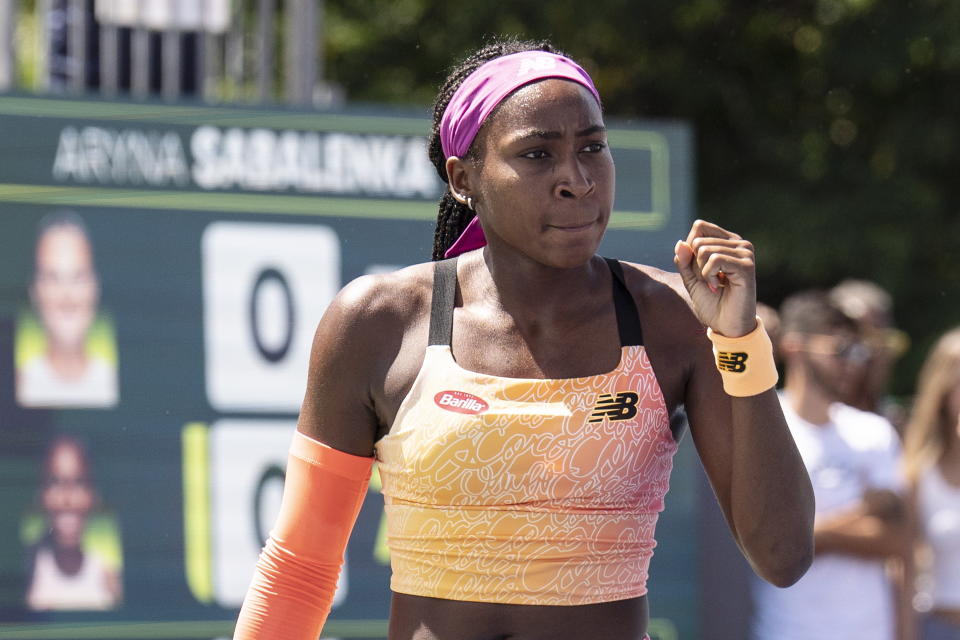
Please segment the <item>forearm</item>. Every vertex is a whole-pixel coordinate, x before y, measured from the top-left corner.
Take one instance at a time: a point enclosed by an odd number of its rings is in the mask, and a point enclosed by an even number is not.
[[[371,473],[372,459],[348,454],[331,448],[298,432],[295,436],[287,466],[284,494],[276,525],[258,561],[255,574],[243,604],[233,640],[316,640],[330,610],[347,542],[361,507]]]
[[[851,510],[824,518],[818,518],[814,527],[814,537],[817,555],[832,553],[842,553],[868,558],[883,558],[903,555],[909,545],[909,535],[903,523],[888,521],[867,512],[861,506]]]
[[[779,586],[790,585],[802,576],[812,559],[813,551],[812,533],[814,514],[814,499],[809,477],[784,420],[776,392],[772,389],[754,396],[731,398],[733,434],[729,508],[730,523],[743,552],[759,576]]]
[[[340,570],[340,563],[305,562],[271,538],[263,550],[257,564],[256,572],[244,600],[235,631],[234,640],[316,640],[329,614]]]

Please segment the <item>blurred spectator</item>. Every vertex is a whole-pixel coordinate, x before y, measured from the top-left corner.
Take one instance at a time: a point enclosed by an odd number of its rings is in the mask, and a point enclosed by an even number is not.
[[[115,405],[117,401],[117,375],[115,361],[91,348],[90,335],[96,319],[99,296],[99,282],[94,266],[93,252],[86,228],[81,218],[73,212],[59,212],[42,220],[35,250],[35,266],[30,293],[43,333],[40,346],[33,350],[33,355],[17,363],[17,400],[21,405],[29,407],[103,407]]]
[[[844,313],[857,322],[860,331],[871,353],[866,366],[861,369],[859,377],[850,387],[843,400],[847,404],[863,410],[878,413],[888,418],[901,433],[906,417],[904,409],[887,394],[893,365],[909,346],[909,340],[905,333],[894,327],[892,298],[889,293],[875,283],[864,280],[848,279],[837,284],[829,293],[830,298]]]
[[[30,551],[30,579],[26,595],[27,607],[32,610],[104,610],[114,608],[120,600],[120,581],[118,572],[110,567],[97,555],[84,547],[84,537],[87,530],[88,519],[96,501],[96,495],[91,483],[88,457],[83,447],[75,438],[60,436],[54,440],[49,449],[43,467],[44,478],[41,494],[41,503],[46,522],[46,533]]]
[[[781,405],[812,482],[816,500],[815,538],[816,556],[807,574],[793,586],[782,590],[757,580],[754,587],[755,609],[753,636],[756,640],[894,640],[896,620],[893,587],[886,573],[886,559],[901,557],[909,543],[898,472],[899,438],[886,418],[841,403],[868,360],[868,350],[861,339],[857,325],[821,292],[803,292],[787,298],[780,310],[780,352],[786,370]]]
[[[921,640],[960,640],[960,326],[942,336],[929,355],[920,373],[915,401],[905,435],[905,467],[910,486],[919,545],[922,552],[918,554],[926,580],[919,583],[924,587],[913,600],[923,614]]]
[[[775,362],[780,366],[781,362],[779,351],[780,320],[777,310],[767,304],[757,301],[757,314],[760,318],[773,344]]]

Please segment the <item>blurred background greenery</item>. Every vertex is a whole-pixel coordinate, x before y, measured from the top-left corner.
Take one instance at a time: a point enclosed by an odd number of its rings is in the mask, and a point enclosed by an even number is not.
[[[894,295],[896,323],[910,335],[913,344],[895,374],[893,392],[904,397],[912,392],[917,369],[933,339],[960,319],[960,306],[954,293],[960,278],[960,181],[953,181],[958,162],[960,79],[960,3],[947,0],[799,0],[750,2],[731,0],[646,0],[443,2],[432,0],[327,0],[318,3],[320,76],[346,102],[428,107],[445,72],[463,55],[497,34],[551,40],[586,66],[600,88],[607,114],[619,118],[671,118],[691,122],[696,134],[698,214],[738,232],[757,245],[761,300],[774,306],[799,288],[831,286],[846,276],[874,280]],[[18,85],[29,88],[38,84],[38,3],[62,4],[65,0],[20,0],[15,41]],[[278,96],[283,80],[283,29],[278,16],[271,89]],[[263,0],[229,0],[233,11],[251,25]],[[247,39],[240,54],[250,65],[263,55],[255,38]],[[221,95],[252,97],[254,91],[248,77],[245,87],[220,87]],[[294,7],[294,0],[271,0],[270,7]]]
[[[580,61],[596,79],[608,115],[626,118],[675,118],[690,121],[696,133],[698,215],[739,232],[757,245],[760,299],[774,306],[799,288],[831,286],[846,276],[872,279],[894,295],[896,323],[911,335],[912,346],[894,377],[894,394],[911,394],[917,369],[932,340],[960,319],[957,285],[960,281],[960,182],[953,176],[960,166],[957,109],[960,99],[960,3],[947,1],[806,0],[749,2],[726,0],[624,0],[458,3],[423,0],[327,0],[326,65],[328,79],[344,87],[348,100],[427,105],[452,61],[494,34],[549,39]]]

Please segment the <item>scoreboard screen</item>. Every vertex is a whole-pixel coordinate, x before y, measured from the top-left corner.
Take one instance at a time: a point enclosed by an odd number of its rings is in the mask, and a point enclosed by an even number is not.
[[[345,109],[337,112],[272,111],[179,104],[122,103],[0,95],[0,512],[0,638],[229,638],[258,554],[279,507],[286,457],[304,390],[310,345],[317,322],[338,289],[354,278],[429,260],[437,202],[444,187],[426,158],[427,114]],[[679,122],[611,122],[609,136],[618,174],[615,210],[602,253],[671,269],[673,243],[685,235],[693,213],[691,131]],[[677,458],[651,571],[652,636],[664,640],[693,636],[696,617],[695,461],[687,442]],[[389,555],[384,538],[383,504],[376,471],[349,547],[325,638],[383,638],[389,609]]]

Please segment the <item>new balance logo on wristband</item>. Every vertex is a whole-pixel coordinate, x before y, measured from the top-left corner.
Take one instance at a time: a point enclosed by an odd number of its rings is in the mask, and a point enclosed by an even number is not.
[[[734,373],[743,373],[746,369],[745,363],[748,358],[748,354],[744,352],[727,352],[721,351],[717,353],[717,366],[719,370]]]
[[[619,421],[631,419],[637,415],[638,411],[636,407],[639,399],[638,395],[633,392],[625,391],[614,394],[600,394],[588,422],[600,422],[605,418],[611,421]]]

